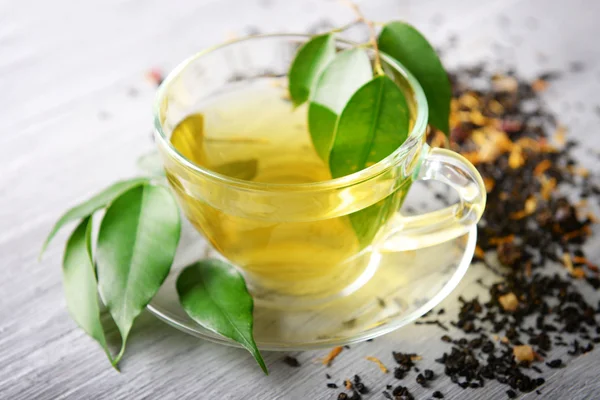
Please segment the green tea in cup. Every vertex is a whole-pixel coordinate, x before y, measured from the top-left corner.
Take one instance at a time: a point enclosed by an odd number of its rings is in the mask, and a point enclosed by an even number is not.
[[[417,81],[398,63],[382,55],[385,72],[405,95],[410,113],[410,132],[407,140],[386,158],[360,171],[333,179],[328,164],[317,154],[308,129],[306,105],[296,107],[289,101],[286,74],[296,46],[310,38],[302,35],[268,35],[235,41],[203,52],[185,62],[169,76],[159,91],[156,115],[157,139],[167,176],[186,217],[219,253],[242,271],[255,299],[284,304],[310,302],[349,294],[367,282],[377,268],[380,252],[413,250],[450,240],[466,232],[480,218],[485,202],[485,190],[480,176],[470,163],[452,151],[431,148],[424,142],[427,123],[427,101]],[[457,205],[428,214],[411,217],[404,216],[398,212],[412,183],[418,179],[437,179],[458,190],[460,201]],[[340,48],[351,46],[349,42],[339,41]]]
[[[285,219],[285,211],[262,218],[245,216],[214,207],[199,198],[195,198],[176,188],[187,217],[221,254],[233,263],[241,267],[265,288],[294,295],[323,294],[334,293],[354,282],[365,270],[369,259],[362,254],[372,238],[397,210],[411,182],[407,178],[397,189],[354,214],[372,209],[361,228],[369,238],[358,238],[349,216],[351,203],[345,213],[338,202],[322,203],[322,193],[303,197],[302,202],[315,203],[315,207],[307,207],[303,215],[297,215],[292,222]],[[284,185],[307,184],[332,180],[328,166],[315,152],[307,127],[305,106],[295,109],[287,98],[284,78],[264,78],[247,84],[242,83],[213,99],[196,113],[185,118],[174,128],[170,142],[179,152],[194,164],[230,177],[268,185]],[[268,198],[264,205],[269,206]]]

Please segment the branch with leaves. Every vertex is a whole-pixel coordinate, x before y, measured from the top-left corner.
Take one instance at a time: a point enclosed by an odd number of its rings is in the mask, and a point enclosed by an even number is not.
[[[451,92],[449,79],[434,49],[415,28],[403,22],[393,22],[385,24],[377,40],[374,31],[374,24],[366,19],[355,4],[350,3],[361,21],[369,27],[371,34],[369,44],[374,54],[372,63],[363,45],[337,52],[335,31],[315,37],[301,47],[292,63],[289,74],[289,92],[295,106],[308,102],[308,125],[314,147],[319,156],[328,164],[333,178],[357,172],[381,160],[398,148],[406,139],[409,133],[410,111],[404,94],[395,82],[383,72],[380,55],[380,51],[395,59],[414,75],[424,90],[429,106],[429,123],[448,135]]]
[[[66,212],[53,227],[42,248],[42,253],[59,230],[70,221],[81,220],[67,241],[63,261],[63,282],[68,311],[75,322],[104,349],[110,362],[116,369],[125,352],[128,337],[135,320],[156,294],[170,271],[179,241],[181,228],[179,209],[170,191],[165,187],[152,183],[151,178],[136,178],[115,183],[87,201]],[[184,310],[203,327],[240,343],[251,352],[265,373],[267,369],[253,338],[253,300],[247,290],[242,276],[232,265],[214,260],[202,260],[184,269],[177,282],[177,288]],[[117,355],[113,357],[107,342],[105,328],[101,321],[99,295],[116,325],[121,337],[121,345]],[[99,229],[96,245],[92,246],[92,217],[99,210],[105,210]]]

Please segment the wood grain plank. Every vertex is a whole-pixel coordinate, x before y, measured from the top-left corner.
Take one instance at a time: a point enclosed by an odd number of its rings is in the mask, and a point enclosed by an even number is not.
[[[151,105],[154,88],[145,81],[144,72],[153,65],[171,69],[181,59],[234,33],[242,34],[254,25],[266,31],[302,31],[324,17],[339,25],[354,17],[334,1],[305,0],[293,2],[281,0],[170,2],[131,0],[109,0],[89,2],[25,0],[0,3],[0,101],[5,129],[0,134],[0,231],[0,399],[186,399],[333,399],[337,392],[325,387],[327,371],[338,383],[358,372],[373,389],[395,382],[391,376],[384,376],[365,356],[377,356],[390,367],[393,363],[391,351],[419,351],[427,361],[437,357],[447,346],[439,341],[440,331],[415,324],[371,342],[357,345],[343,352],[330,369],[316,362],[326,351],[295,354],[303,365],[300,369],[292,369],[281,362],[281,353],[267,353],[265,359],[272,373],[265,378],[245,351],[215,345],[183,334],[144,313],[136,323],[120,375],[111,368],[97,345],[77,328],[67,315],[60,280],[61,243],[68,232],[61,233],[41,264],[35,260],[40,245],[50,226],[67,205],[80,201],[115,179],[135,175],[135,158],[151,149]],[[577,153],[590,168],[597,168],[591,149],[600,150],[592,135],[599,120],[594,108],[600,101],[598,61],[600,50],[592,40],[600,30],[595,17],[600,11],[600,3],[580,0],[570,2],[535,0],[483,2],[472,0],[451,3],[440,0],[405,1],[362,1],[365,12],[374,19],[405,18],[423,30],[437,45],[444,45],[451,34],[460,38],[454,50],[447,52],[449,66],[485,59],[502,69],[506,64],[497,59],[500,53],[525,74],[532,75],[542,68],[568,68],[570,61],[583,60],[587,67],[581,74],[570,74],[548,90],[547,101],[572,128],[572,134],[588,144]],[[600,356],[595,352],[572,361],[568,368],[545,375],[544,398],[592,398],[600,387],[595,376]],[[505,387],[492,383],[483,391],[463,391],[441,376],[428,391],[420,390],[412,378],[405,383],[421,398],[439,388],[450,399],[505,399]],[[487,272],[475,265],[455,293],[470,293],[478,289],[471,282]],[[600,260],[598,238],[589,247],[594,261]],[[450,315],[458,306],[452,297],[442,304]],[[575,102],[583,102],[582,112]],[[548,60],[540,63],[541,53]],[[132,87],[138,96],[130,96]]]

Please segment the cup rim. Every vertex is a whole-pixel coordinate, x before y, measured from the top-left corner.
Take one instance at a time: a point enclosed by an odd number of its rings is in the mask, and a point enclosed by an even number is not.
[[[373,165],[348,175],[323,181],[304,183],[280,183],[256,182],[244,180],[227,176],[198,165],[189,160],[174,147],[164,132],[160,119],[161,104],[171,83],[177,78],[184,69],[203,56],[231,45],[257,39],[272,38],[293,38],[307,40],[314,36],[306,34],[286,34],[274,33],[254,35],[228,41],[212,46],[200,51],[183,61],[169,73],[160,85],[156,93],[153,107],[154,121],[154,135],[157,140],[162,143],[170,156],[189,169],[210,179],[227,185],[240,187],[252,190],[264,191],[283,190],[287,191],[320,190],[327,190],[352,186],[360,182],[371,180],[390,170],[396,164],[398,160],[422,139],[426,131],[428,119],[428,105],[423,89],[416,79],[402,64],[385,53],[380,51],[380,56],[407,81],[413,93],[415,99],[417,114],[415,122],[404,143],[386,157]],[[360,44],[352,41],[336,37],[336,42],[354,46]]]

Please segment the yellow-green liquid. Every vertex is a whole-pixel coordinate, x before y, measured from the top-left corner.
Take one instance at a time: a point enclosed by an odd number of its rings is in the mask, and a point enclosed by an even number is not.
[[[379,230],[399,207],[410,181],[400,185],[400,189],[369,207],[354,213],[352,217],[347,215],[331,217],[332,209],[315,207],[320,213],[315,214],[309,206],[305,220],[286,221],[273,219],[241,217],[232,210],[216,208],[196,196],[191,196],[176,183],[177,177],[167,169],[167,174],[177,193],[185,213],[194,226],[201,231],[217,250],[232,262],[244,269],[255,284],[278,293],[297,295],[327,295],[336,292],[354,282],[366,269],[370,255],[365,249]],[[261,80],[229,91],[214,98],[182,121],[173,131],[171,141],[181,154],[197,165],[240,179],[266,183],[289,184],[305,183],[329,180],[331,176],[328,166],[319,157],[314,149],[307,127],[305,106],[295,109],[286,99],[279,80]]]

